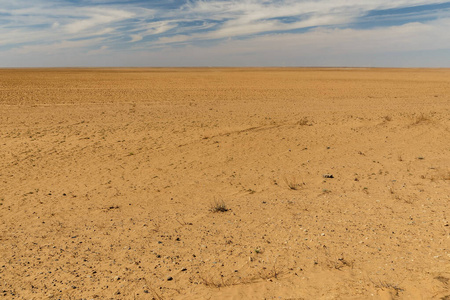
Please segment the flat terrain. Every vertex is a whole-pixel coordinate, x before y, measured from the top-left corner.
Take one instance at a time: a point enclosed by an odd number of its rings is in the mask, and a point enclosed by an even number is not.
[[[0,299],[446,299],[450,299],[450,69],[234,69],[30,69],[0,70]],[[222,205],[228,211],[215,212]]]

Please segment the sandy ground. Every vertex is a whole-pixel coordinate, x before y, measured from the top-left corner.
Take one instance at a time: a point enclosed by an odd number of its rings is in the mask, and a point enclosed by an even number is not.
[[[0,297],[7,299],[450,299],[450,70],[343,69],[31,69],[27,70],[0,70]],[[229,210],[223,212],[211,211],[221,205]]]

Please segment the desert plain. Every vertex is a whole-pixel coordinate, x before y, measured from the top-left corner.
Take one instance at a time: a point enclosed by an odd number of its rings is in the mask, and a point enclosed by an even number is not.
[[[450,299],[450,69],[349,69],[251,68],[112,69],[0,69],[0,299]]]

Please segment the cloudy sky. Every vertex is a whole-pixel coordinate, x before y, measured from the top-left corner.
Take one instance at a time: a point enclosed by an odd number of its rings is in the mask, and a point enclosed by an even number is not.
[[[415,0],[238,0],[63,0],[0,0],[0,67],[111,66],[297,66],[450,67],[450,1]]]

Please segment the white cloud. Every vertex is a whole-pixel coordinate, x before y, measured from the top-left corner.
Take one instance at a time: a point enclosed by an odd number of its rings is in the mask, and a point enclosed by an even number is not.
[[[68,2],[41,0],[16,0],[3,2],[0,11],[3,21],[0,25],[0,66],[7,64],[15,55],[71,52],[83,57],[87,53],[91,55],[106,53],[110,56],[128,57],[126,61],[136,61],[138,49],[145,49],[141,56],[158,57],[157,62],[167,61],[163,57],[171,57],[170,63],[179,61],[181,57],[194,64],[208,58],[228,64],[241,61],[249,52],[262,62],[278,62],[280,54],[294,62],[296,54],[314,58],[319,53],[331,56],[335,55],[382,53],[400,51],[446,49],[450,48],[447,36],[450,25],[449,10],[427,12],[428,21],[408,23],[404,25],[360,30],[348,25],[364,17],[369,11],[444,3],[448,1],[422,0],[400,0],[396,1],[380,0],[234,0],[190,1],[178,9],[167,9],[163,7],[149,9],[132,3],[114,4],[104,0],[83,1],[84,5],[75,5]],[[112,59],[113,64],[123,60]],[[176,43],[184,48],[173,47]],[[134,51],[129,56],[126,51]],[[149,0],[145,6],[152,5]],[[164,51],[158,52],[162,46]],[[214,40],[214,44],[207,42]],[[220,57],[215,53],[222,53]]]
[[[128,19],[134,16],[132,12],[116,10],[107,9],[109,10],[101,9],[90,9],[86,10],[87,18],[85,19],[76,21],[65,25],[65,30],[69,33],[77,33],[94,27],[101,26]]]
[[[166,21],[161,21],[159,22],[152,22],[146,25],[147,31],[146,29],[145,35],[154,35],[163,33],[168,31],[172,29],[177,27],[177,24]]]
[[[14,50],[21,54],[36,53],[45,53],[50,54],[60,52],[61,50],[79,48],[90,46],[95,44],[101,41],[100,39],[91,39],[93,40],[71,41],[63,41],[50,44],[26,45]]]
[[[129,42],[137,42],[142,40],[143,38],[143,36],[139,34],[131,34],[130,37],[131,37],[131,41]]]
[[[374,10],[398,8],[408,6],[443,3],[447,1],[407,0],[394,1],[372,0],[363,1],[333,0],[328,0],[314,1],[310,0],[302,1],[286,0],[276,1],[235,0],[231,1],[201,1],[189,2],[184,7],[184,12],[189,16],[193,16],[212,19],[213,20],[226,20],[216,31],[204,36],[214,38],[241,36],[245,36],[251,34],[257,34],[268,32],[288,30],[318,26],[333,26],[347,24],[363,16],[368,12]],[[298,20],[290,23],[284,23],[277,20],[277,18],[285,18],[290,17],[298,18]],[[193,38],[199,38],[199,35],[193,35]]]

